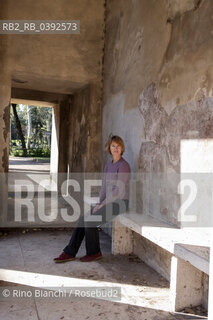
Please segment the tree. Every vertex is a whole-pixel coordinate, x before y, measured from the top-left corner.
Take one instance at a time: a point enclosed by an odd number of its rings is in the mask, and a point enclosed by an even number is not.
[[[28,154],[33,154],[33,152],[42,153],[49,153],[50,151],[51,140],[52,118],[52,108],[50,107],[30,106],[26,105],[12,104],[10,112],[11,130],[11,139],[21,141],[22,148],[24,157]],[[17,153],[14,146],[16,145],[16,141],[13,145],[11,142],[11,152]]]
[[[31,113],[31,119],[33,135],[34,144],[40,145],[43,146],[45,140],[47,140],[48,147],[50,147],[50,138],[49,133],[51,134],[52,114],[52,108],[50,107],[43,107],[37,106],[39,107],[31,107],[30,111]]]
[[[20,122],[16,108],[16,104],[12,104],[12,107],[15,120],[16,127],[18,136],[21,141],[23,153],[23,156],[27,157],[27,151],[24,137],[21,124]]]
[[[31,108],[28,104],[27,109],[27,117],[28,121],[27,132],[27,149],[30,149],[30,145],[31,129],[32,129],[31,122]]]

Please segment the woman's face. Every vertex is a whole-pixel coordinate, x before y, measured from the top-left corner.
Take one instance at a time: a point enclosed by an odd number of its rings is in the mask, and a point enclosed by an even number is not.
[[[115,157],[121,156],[122,151],[122,147],[117,143],[113,141],[112,142],[110,146],[110,149],[112,156],[117,156]]]

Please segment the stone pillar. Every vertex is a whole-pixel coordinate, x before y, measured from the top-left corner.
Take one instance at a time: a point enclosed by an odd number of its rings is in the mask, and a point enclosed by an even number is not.
[[[174,256],[172,257],[171,268],[170,291],[170,299],[171,311],[179,311],[186,307],[192,306],[196,306],[202,304],[203,291],[202,282],[202,272],[192,266],[191,264]]]
[[[129,254],[133,252],[133,231],[121,224],[118,219],[120,217],[113,219],[112,234],[112,252],[114,255],[117,254]]]
[[[7,215],[8,184],[8,176],[9,154],[9,138],[10,126],[10,109],[11,87],[11,81],[9,65],[8,60],[9,55],[8,54],[9,50],[8,37],[7,35],[0,35],[0,227],[4,227],[6,225]],[[0,3],[0,19],[6,19],[8,12],[8,4],[7,0]]]
[[[9,148],[10,116],[10,94],[11,90],[9,77],[1,71],[0,84],[0,129],[1,127],[0,134],[0,227],[4,227],[6,222],[7,214],[7,210],[8,188],[8,176],[9,154]]]
[[[209,289],[208,306],[208,319],[211,320],[213,319],[213,235],[212,224],[211,226],[211,239],[210,254],[210,258],[209,275]],[[212,221],[213,223],[213,218]]]
[[[102,119],[101,96],[101,87],[100,83],[93,83],[89,85],[90,91],[90,102],[88,120],[88,135],[87,144],[86,167],[86,172],[98,172],[101,170],[102,150],[102,143],[101,139],[102,135],[102,127],[101,123]]]
[[[10,109],[11,87],[11,81],[9,65],[8,60],[8,35],[0,35],[0,98],[0,227],[6,226],[7,214],[8,185],[8,176],[9,154],[9,144],[10,120]],[[5,2],[0,4],[0,19],[5,18],[5,12],[7,12],[7,3]]]
[[[59,147],[58,172],[58,190],[59,196],[61,193],[61,187],[63,183],[68,177],[68,160],[69,140],[69,136],[70,116],[70,109],[71,105],[69,100],[65,100],[60,102],[59,109],[59,118],[60,116],[59,124],[60,122],[59,129]]]

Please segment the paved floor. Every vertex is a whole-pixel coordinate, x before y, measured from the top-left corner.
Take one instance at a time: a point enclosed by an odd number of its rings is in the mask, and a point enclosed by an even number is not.
[[[10,157],[9,160],[9,171],[12,172],[16,171],[23,172],[34,172],[32,171],[39,172],[44,172],[49,173],[50,169],[50,165],[49,161],[40,159],[36,160],[33,159],[35,158],[25,157]]]
[[[36,190],[37,192],[38,186],[43,187],[43,190],[50,190],[54,187],[51,186],[50,173],[50,163],[46,160],[29,158],[19,157],[10,157],[9,160],[8,188],[10,193],[16,190],[15,185],[23,184],[23,180],[25,185],[33,184],[35,192]]]
[[[50,164],[45,160],[34,161],[33,158],[26,158],[10,157],[9,163],[8,186],[8,210],[7,217],[5,217],[5,226],[10,227],[44,226],[48,227],[53,226],[57,227],[64,226],[64,221],[61,216],[60,211],[62,208],[66,208],[70,212],[72,208],[64,198],[58,196],[53,182],[50,177]],[[17,224],[18,219],[15,215],[19,208],[21,208],[21,217],[19,222]],[[23,205],[27,197],[29,197],[28,205]]]
[[[82,286],[87,288],[105,286],[112,288],[121,288],[121,301],[112,301],[93,298],[74,297],[49,299],[45,297],[28,299],[18,298],[13,299],[0,297],[1,319],[7,320],[11,319],[22,320],[34,319],[38,320],[55,319],[134,319],[150,320],[199,319],[193,316],[178,314],[173,314],[167,311],[169,303],[169,283],[134,255],[123,256],[119,255],[111,256],[111,241],[109,236],[100,231],[100,239],[102,251],[104,256],[102,260],[83,264],[79,259],[67,263],[55,264],[52,259],[60,253],[70,238],[72,230],[29,230],[24,233],[21,229],[0,237],[0,280],[0,289],[10,289],[15,287],[19,291],[23,290],[23,285],[31,285],[24,290],[30,290],[34,287],[57,287],[66,286],[73,288]],[[85,254],[85,246],[83,242],[76,258]]]

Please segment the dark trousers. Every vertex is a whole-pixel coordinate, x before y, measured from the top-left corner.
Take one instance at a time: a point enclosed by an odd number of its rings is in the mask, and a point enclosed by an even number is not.
[[[116,216],[127,211],[129,206],[129,201],[125,199],[117,199],[115,201],[103,206],[93,214],[92,213],[93,207],[86,215],[81,215],[75,228],[73,232],[70,240],[67,246],[62,250],[66,253],[71,256],[75,257],[78,251],[85,236],[86,252],[87,255],[92,255],[97,253],[100,251],[99,232],[97,226],[99,226],[113,220]]]

